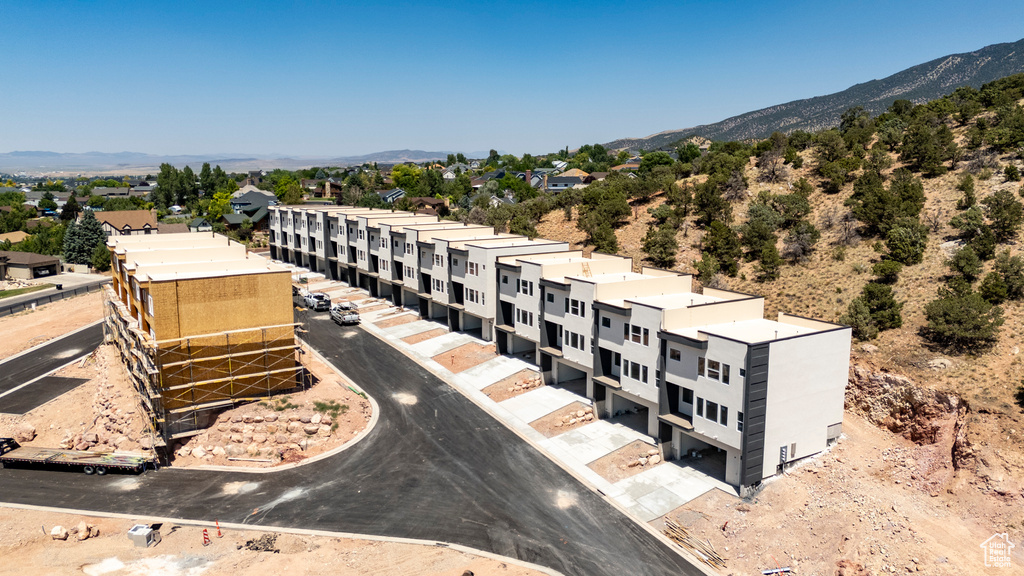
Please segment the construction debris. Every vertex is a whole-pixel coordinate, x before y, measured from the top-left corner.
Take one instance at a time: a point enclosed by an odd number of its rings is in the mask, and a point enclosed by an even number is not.
[[[691,535],[687,529],[672,519],[666,519],[665,523],[666,527],[662,532],[674,542],[691,552],[698,558],[710,566],[721,569],[726,568],[726,560],[718,554],[709,541],[699,539]]]

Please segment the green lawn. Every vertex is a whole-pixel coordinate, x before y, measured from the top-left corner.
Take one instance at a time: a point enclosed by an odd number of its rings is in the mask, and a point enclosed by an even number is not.
[[[10,290],[4,290],[0,291],[0,299],[10,297],[41,290],[53,287],[53,284],[43,284],[29,287]]]

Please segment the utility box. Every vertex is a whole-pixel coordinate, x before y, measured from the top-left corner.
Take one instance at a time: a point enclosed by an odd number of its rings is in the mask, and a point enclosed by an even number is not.
[[[129,539],[133,542],[136,547],[141,547],[146,548],[152,545],[158,544],[161,540],[160,532],[147,525],[134,525],[128,532]]]

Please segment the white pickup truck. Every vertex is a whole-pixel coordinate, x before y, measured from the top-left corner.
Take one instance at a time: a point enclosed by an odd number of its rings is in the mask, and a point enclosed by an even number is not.
[[[359,313],[355,311],[353,306],[348,302],[332,304],[330,311],[330,316],[333,321],[340,325],[354,325],[360,323]]]

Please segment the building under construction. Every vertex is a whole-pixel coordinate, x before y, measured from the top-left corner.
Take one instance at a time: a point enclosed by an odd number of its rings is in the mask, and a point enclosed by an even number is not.
[[[107,340],[117,347],[142,404],[163,443],[201,432],[218,412],[241,401],[267,397],[276,392],[293,389],[300,384],[301,368],[297,355],[289,271],[247,251],[246,247],[221,235],[203,233],[109,237],[107,245],[111,255],[112,282],[108,289],[105,327]]]

